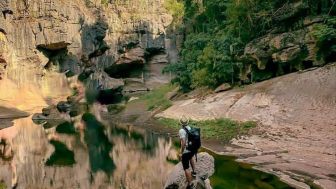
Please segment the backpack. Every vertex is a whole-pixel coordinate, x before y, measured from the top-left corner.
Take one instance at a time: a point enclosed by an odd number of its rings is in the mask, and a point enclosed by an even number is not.
[[[188,135],[188,143],[186,149],[192,152],[193,153],[197,154],[198,150],[201,146],[201,137],[200,128],[196,128],[192,127],[191,128],[189,131],[185,126],[184,129]]]

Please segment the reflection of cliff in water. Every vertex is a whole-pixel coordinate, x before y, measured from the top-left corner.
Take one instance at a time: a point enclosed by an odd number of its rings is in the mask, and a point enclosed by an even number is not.
[[[87,113],[83,115],[83,119],[85,123],[85,134],[84,138],[87,145],[89,155],[90,165],[91,171],[95,173],[98,171],[103,171],[107,174],[110,175],[114,169],[115,165],[109,154],[112,148],[112,145],[108,139],[104,132],[104,126],[98,121],[97,120],[94,115]]]
[[[48,159],[45,164],[48,166],[58,165],[61,166],[69,166],[74,164],[75,162],[74,157],[74,153],[67,148],[66,145],[61,142],[55,140],[51,140],[50,143],[51,144],[54,146],[54,152]]]
[[[122,187],[131,188],[162,188],[165,182],[169,170],[174,166],[166,161],[168,154],[172,147],[171,142],[144,132],[135,132],[128,128],[118,127],[114,125],[107,126],[98,121],[96,117],[92,114],[87,113],[65,124],[56,124],[52,127],[43,127],[43,125],[36,125],[31,121],[31,117],[22,119],[15,120],[13,127],[7,128],[0,131],[2,134],[12,138],[12,142],[11,146],[13,154],[12,158],[6,159],[0,159],[0,178],[8,187],[13,183],[18,182],[18,188],[118,188]],[[78,125],[77,121],[84,125],[84,130],[77,128],[76,133],[70,132],[61,132],[55,128],[65,125]]]

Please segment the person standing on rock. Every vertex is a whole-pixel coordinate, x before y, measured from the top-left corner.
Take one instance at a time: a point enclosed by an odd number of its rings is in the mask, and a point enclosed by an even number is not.
[[[193,188],[192,181],[192,177],[196,177],[195,166],[194,155],[195,157],[200,146],[200,130],[196,128],[192,128],[187,124],[189,124],[189,120],[184,117],[180,119],[180,123],[182,128],[179,131],[180,143],[181,145],[179,157],[182,162],[183,167],[188,184],[187,189],[189,189]],[[190,165],[188,164],[190,163],[192,168],[192,173],[189,169]],[[195,136],[196,133],[196,138]]]

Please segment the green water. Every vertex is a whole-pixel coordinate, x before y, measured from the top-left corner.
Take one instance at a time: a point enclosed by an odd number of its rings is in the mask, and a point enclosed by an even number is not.
[[[215,158],[215,174],[210,178],[213,189],[288,189],[293,188],[280,181],[278,177],[258,170],[252,169],[252,165],[236,162],[234,157],[223,156],[215,154],[209,151],[206,151],[210,154]]]

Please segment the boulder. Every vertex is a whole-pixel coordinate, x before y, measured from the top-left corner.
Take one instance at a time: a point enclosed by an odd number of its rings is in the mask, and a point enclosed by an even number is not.
[[[286,4],[277,10],[272,16],[272,20],[273,20],[276,22],[282,22],[287,21],[292,18],[299,17],[302,15],[306,14],[307,11],[309,7],[308,6],[304,1],[294,1],[296,2]]]
[[[193,182],[197,189],[207,189],[210,187],[208,178],[212,175],[213,175],[215,170],[214,167],[214,158],[206,152],[202,152],[197,155],[198,160],[196,163],[196,169],[197,175]],[[170,174],[165,184],[165,189],[185,189],[186,187],[186,180],[182,165],[180,161],[174,168]]]
[[[225,91],[232,89],[232,86],[231,85],[227,83],[224,83],[222,84],[216,88],[214,92],[217,93]]]

